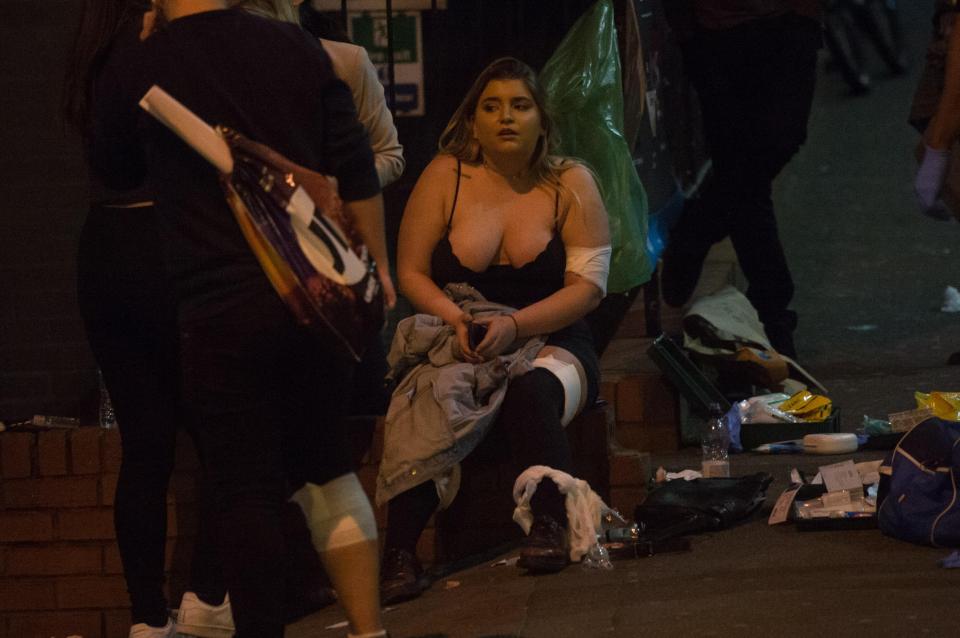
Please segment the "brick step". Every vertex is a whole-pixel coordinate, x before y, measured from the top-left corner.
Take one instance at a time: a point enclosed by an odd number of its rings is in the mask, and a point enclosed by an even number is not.
[[[613,435],[616,444],[626,449],[647,452],[662,452],[678,450],[680,444],[680,410],[677,390],[663,375],[647,354],[647,350],[657,335],[651,334],[646,321],[646,301],[642,292],[628,311],[600,361],[602,379],[601,396],[614,406],[615,420]],[[696,299],[716,292],[727,285],[742,286],[743,279],[738,267],[731,242],[727,239],[714,245],[708,254],[699,280],[691,299],[683,308],[668,307],[660,298],[660,321],[663,332],[670,334],[682,333],[682,319],[687,309]]]

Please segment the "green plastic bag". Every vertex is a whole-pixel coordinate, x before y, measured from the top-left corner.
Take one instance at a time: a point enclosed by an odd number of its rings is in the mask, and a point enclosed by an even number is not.
[[[548,106],[558,126],[562,153],[582,160],[595,171],[608,214],[613,252],[608,287],[609,292],[625,292],[649,280],[653,268],[646,250],[647,216],[648,211],[646,194],[634,168],[632,156],[624,137],[622,83],[613,7],[611,0],[600,0],[575,23],[541,71],[540,80],[547,94]]]

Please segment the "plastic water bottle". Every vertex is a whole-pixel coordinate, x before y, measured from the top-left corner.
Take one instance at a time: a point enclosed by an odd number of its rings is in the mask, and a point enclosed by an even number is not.
[[[111,429],[116,427],[116,418],[111,399],[103,378],[102,372],[98,371],[99,387],[99,424],[101,427]]]
[[[723,477],[730,477],[730,470],[728,456],[730,441],[730,433],[722,409],[718,403],[712,403],[709,407],[710,416],[704,429],[701,440],[702,448],[702,474],[704,478]]]

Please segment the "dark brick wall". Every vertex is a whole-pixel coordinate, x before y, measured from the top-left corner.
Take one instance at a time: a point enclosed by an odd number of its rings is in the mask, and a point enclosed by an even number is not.
[[[0,433],[0,638],[45,638],[78,634],[90,638],[125,638],[129,628],[129,604],[113,527],[113,503],[120,461],[118,431],[85,426],[74,430]],[[167,498],[168,514],[166,559],[167,591],[170,601],[178,601],[182,593],[196,527],[196,475],[199,464],[187,437],[180,437],[175,467]]]
[[[95,364],[86,344],[75,296],[75,259],[77,240],[85,214],[86,178],[77,138],[66,134],[57,117],[64,63],[79,14],[80,0],[3,0],[0,4],[0,420],[13,420],[39,413],[77,416],[96,386]]]

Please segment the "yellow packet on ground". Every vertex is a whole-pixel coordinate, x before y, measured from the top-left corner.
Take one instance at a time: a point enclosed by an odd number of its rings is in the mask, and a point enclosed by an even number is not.
[[[949,392],[933,391],[928,394],[920,392],[915,392],[915,397],[918,408],[930,408],[933,412],[934,416],[945,420],[960,421],[960,392]]]
[[[799,391],[777,406],[780,409],[785,412],[794,413],[798,410],[802,410],[813,398],[815,395],[807,389]]]
[[[798,392],[776,407],[783,411],[792,414],[805,421],[819,421],[828,418],[832,412],[832,402],[829,398],[815,394],[806,389]]]
[[[813,410],[804,412],[796,415],[804,421],[823,421],[830,417],[832,413],[832,402],[828,399],[826,404],[820,406]]]

